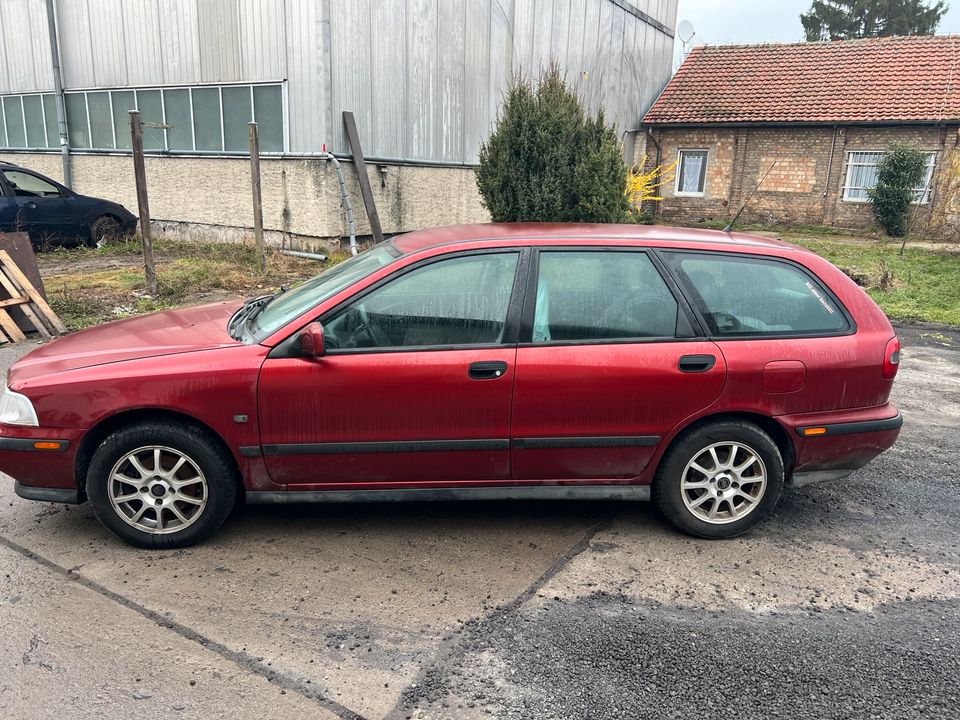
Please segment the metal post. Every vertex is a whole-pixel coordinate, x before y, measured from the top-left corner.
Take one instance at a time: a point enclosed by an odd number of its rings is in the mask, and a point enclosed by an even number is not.
[[[55,96],[59,141],[62,155],[63,177],[64,186],[72,187],[72,180],[70,151],[65,109],[64,93],[62,83],[62,73],[58,45],[57,32],[53,0],[46,0],[46,10]]]
[[[139,214],[146,280],[148,291],[151,296],[157,296],[157,282],[152,247],[152,242],[150,230],[150,220],[143,149],[142,130],[139,111],[133,110],[129,112],[131,139]]]
[[[250,162],[255,239],[260,272],[265,271],[265,254],[263,230],[261,183],[259,158],[258,127],[256,122],[248,123],[249,135]]]

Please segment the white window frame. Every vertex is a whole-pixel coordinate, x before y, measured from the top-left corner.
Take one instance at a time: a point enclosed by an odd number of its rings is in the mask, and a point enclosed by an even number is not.
[[[855,167],[875,167],[877,163],[854,162],[856,157],[867,155],[886,155],[886,150],[867,150],[848,150],[844,178],[842,197],[842,202],[856,204],[866,204],[870,202],[869,197],[851,197],[851,191],[865,191],[871,188],[864,186],[851,186],[851,170]],[[913,189],[914,197],[910,204],[917,205],[924,205],[929,204],[932,190],[932,181],[936,166],[938,151],[932,151],[924,150],[926,171],[923,184]]]
[[[677,155],[677,163],[675,177],[674,195],[680,197],[704,197],[707,183],[707,171],[710,153],[708,148],[692,148],[678,148]],[[683,163],[683,155],[686,153],[703,153],[704,157],[704,162],[702,174],[702,186],[701,190],[695,192],[681,191],[681,187]]]

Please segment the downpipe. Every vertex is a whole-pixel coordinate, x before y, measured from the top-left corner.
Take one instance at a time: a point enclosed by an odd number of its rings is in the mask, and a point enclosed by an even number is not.
[[[357,252],[355,232],[355,227],[352,206],[347,190],[340,162],[333,153],[327,152],[321,155],[332,162],[337,176],[339,188],[341,196],[341,203],[344,209],[346,215],[348,227],[350,252],[351,256],[355,256]]]
[[[62,70],[60,62],[57,27],[55,17],[53,0],[46,0],[46,10],[55,96],[58,130],[62,159],[64,185],[72,188],[72,177],[69,141],[65,109],[64,91],[62,81]]]

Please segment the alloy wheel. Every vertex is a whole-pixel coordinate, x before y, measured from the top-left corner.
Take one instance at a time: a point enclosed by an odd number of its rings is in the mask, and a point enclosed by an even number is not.
[[[767,472],[761,456],[748,445],[739,442],[727,441],[712,444],[697,452],[687,464],[681,478],[681,497],[686,508],[697,519],[710,524],[722,525],[738,521],[752,512],[759,506],[767,487]]]
[[[181,451],[166,446],[144,446],[126,453],[112,468],[108,484],[108,496],[112,507],[123,520],[138,530],[152,534],[168,534],[181,531],[193,524],[202,514],[207,504],[208,490],[206,478],[195,461]]]

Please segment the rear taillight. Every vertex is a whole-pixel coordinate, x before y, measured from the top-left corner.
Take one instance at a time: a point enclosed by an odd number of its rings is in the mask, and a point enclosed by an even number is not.
[[[899,366],[901,345],[898,338],[895,337],[888,341],[884,354],[882,373],[885,379],[892,379],[896,376]]]

